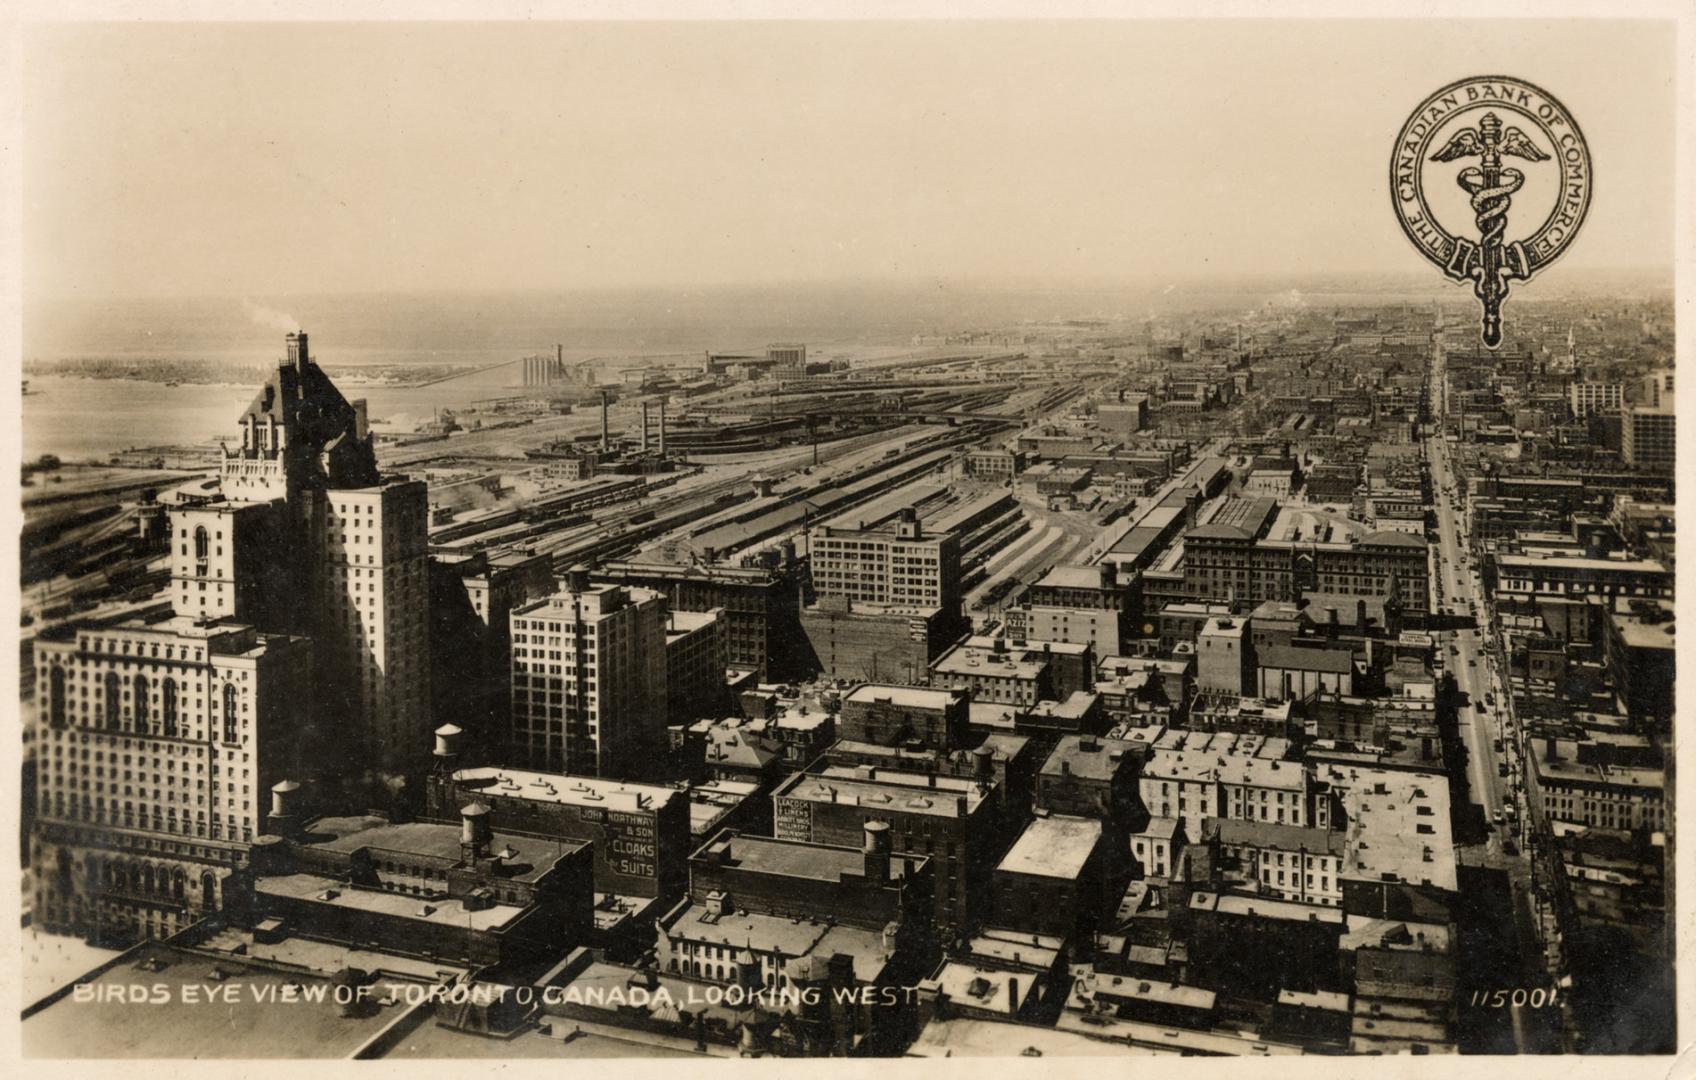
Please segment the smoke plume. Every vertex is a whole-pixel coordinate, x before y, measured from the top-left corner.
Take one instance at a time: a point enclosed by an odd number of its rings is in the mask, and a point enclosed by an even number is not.
[[[300,325],[298,320],[286,313],[257,304],[244,297],[243,306],[250,320],[261,326],[287,333],[297,331]]]

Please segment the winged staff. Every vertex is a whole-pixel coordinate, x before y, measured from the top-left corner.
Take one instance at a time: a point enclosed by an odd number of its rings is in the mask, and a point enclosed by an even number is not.
[[[1524,173],[1501,163],[1505,155],[1535,162],[1547,160],[1549,156],[1519,128],[1510,126],[1504,130],[1499,118],[1491,111],[1481,118],[1478,127],[1458,130],[1443,148],[1430,156],[1432,160],[1444,163],[1472,157],[1481,158],[1480,166],[1463,168],[1456,178],[1458,185],[1469,193],[1481,239],[1475,249],[1465,243],[1459,246],[1448,270],[1457,277],[1473,279],[1475,295],[1483,302],[1483,341],[1493,349],[1501,342],[1500,306],[1508,293],[1508,280],[1529,276],[1524,255],[1516,243],[1511,251],[1504,250],[1503,237],[1506,230],[1506,217],[1511,197],[1524,183]]]

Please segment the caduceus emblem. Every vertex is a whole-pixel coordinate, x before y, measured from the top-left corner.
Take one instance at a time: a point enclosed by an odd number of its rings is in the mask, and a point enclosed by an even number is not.
[[[1550,158],[1519,127],[1504,127],[1494,111],[1483,115],[1477,127],[1458,130],[1443,148],[1430,156],[1433,161],[1446,162],[1478,156],[1481,166],[1464,168],[1456,177],[1457,184],[1468,192],[1480,238],[1477,248],[1463,253],[1468,264],[1455,269],[1475,281],[1474,291],[1483,305],[1483,337],[1486,344],[1495,348],[1501,341],[1501,306],[1508,292],[1508,281],[1529,276],[1529,269],[1518,253],[1505,250],[1503,239],[1512,195],[1522,187],[1526,178],[1520,170],[1502,165],[1504,155],[1537,162]]]
[[[1478,76],[1449,84],[1428,96],[1402,125],[1391,157],[1389,178],[1393,205],[1402,229],[1421,254],[1456,282],[1469,283],[1482,308],[1481,341],[1492,350],[1503,341],[1503,308],[1511,282],[1528,280],[1568,249],[1586,215],[1592,192],[1591,160],[1585,140],[1570,112],[1546,91],[1510,76]],[[1464,162],[1452,179],[1469,197],[1477,239],[1459,222],[1447,222],[1426,198],[1427,163]],[[1553,193],[1553,205],[1538,225],[1509,232],[1509,213],[1514,197],[1526,186],[1526,173],[1506,162],[1548,163],[1533,189],[1540,199]]]

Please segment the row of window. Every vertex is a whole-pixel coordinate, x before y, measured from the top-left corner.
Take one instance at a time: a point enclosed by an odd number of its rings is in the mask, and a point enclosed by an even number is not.
[[[131,681],[133,699],[125,695],[122,679],[115,673],[108,673],[104,680],[104,697],[101,717],[107,730],[177,737],[179,721],[179,694],[176,680],[169,677],[162,679],[159,723],[153,726],[151,686],[146,675],[135,675]],[[63,728],[67,722],[67,695],[65,669],[55,666],[49,673],[48,711],[50,725]],[[245,711],[245,705],[239,703],[239,692],[232,683],[223,686],[223,741],[234,743],[239,739],[239,711]],[[123,707],[127,700],[133,700],[133,708]]]

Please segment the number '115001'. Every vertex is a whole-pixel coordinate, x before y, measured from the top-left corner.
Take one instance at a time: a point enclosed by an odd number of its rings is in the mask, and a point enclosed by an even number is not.
[[[1496,1008],[1527,1006],[1537,1008],[1555,1005],[1557,996],[1557,988],[1539,988],[1528,990],[1524,988],[1487,990],[1483,989],[1472,991],[1468,1004],[1473,1007]]]

